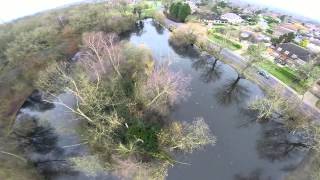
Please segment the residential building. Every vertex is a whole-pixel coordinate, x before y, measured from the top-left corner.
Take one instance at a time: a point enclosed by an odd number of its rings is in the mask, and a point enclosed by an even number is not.
[[[273,35],[277,37],[281,36],[282,35],[290,33],[294,33],[297,34],[299,32],[307,32],[309,31],[307,27],[304,26],[300,23],[281,23],[283,24],[279,24],[276,28],[275,26]]]
[[[278,17],[282,16],[278,13],[272,12],[268,12],[261,14],[264,16],[268,16],[274,19],[279,21],[280,23],[281,21],[282,20]]]
[[[264,35],[265,34],[249,31],[242,31],[240,34],[240,36],[241,40],[245,40],[249,41],[253,43],[270,43],[271,41],[271,37]]]
[[[273,48],[272,54],[275,58],[289,65],[297,66],[302,65],[310,61],[313,55],[310,51],[304,48],[293,43],[283,43]]]
[[[196,4],[196,1],[189,0],[185,2],[190,6],[191,10],[191,13],[193,13],[197,11],[198,7]]]
[[[296,34],[298,30],[291,27],[287,26],[283,24],[282,24],[278,25],[278,26],[274,28],[273,33],[273,34],[275,37],[279,37],[285,34],[291,33],[295,33]]]
[[[244,20],[238,15],[234,13],[225,13],[227,14],[223,14],[221,17],[221,19],[228,21],[228,23],[235,24],[239,24],[243,22]]]

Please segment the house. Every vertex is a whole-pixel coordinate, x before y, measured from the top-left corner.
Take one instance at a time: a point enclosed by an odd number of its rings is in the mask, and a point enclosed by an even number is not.
[[[201,4],[201,0],[187,0],[197,5]]]
[[[316,25],[310,23],[306,23],[305,26],[307,28],[311,31],[316,31],[318,29]]]
[[[136,4],[140,2],[140,0],[127,0],[125,1],[129,4]]]
[[[223,14],[221,17],[222,20],[225,20],[229,22],[227,23],[235,24],[239,24],[243,22],[244,20],[238,15],[234,13],[225,13],[227,14]]]
[[[242,31],[240,34],[240,38],[241,40],[245,40],[249,41],[253,43],[270,43],[271,39],[269,36],[263,35],[265,34],[249,31]]]
[[[212,26],[218,24],[226,24],[229,22],[225,20],[219,18],[219,16],[217,16],[211,13],[201,12],[202,13],[198,12],[195,12],[194,15],[198,16],[200,22],[201,22],[209,26]]]
[[[242,9],[242,15],[254,15],[256,10],[254,7],[246,7]]]
[[[281,19],[278,17],[282,16],[278,13],[274,12],[268,12],[261,14],[264,16],[270,17],[280,22],[281,22]]]
[[[229,23],[225,20],[215,19],[214,20],[200,19],[200,23],[201,22],[208,26],[209,29],[213,27],[213,25],[220,25]]]
[[[191,13],[193,13],[197,11],[198,10],[198,6],[196,5],[196,1],[189,0],[185,2],[190,6],[191,10]]]
[[[320,40],[315,38],[310,38],[309,40],[311,41],[309,42],[318,46],[320,46]]]
[[[228,21],[221,19],[217,18],[219,19],[215,19],[211,22],[214,24],[227,24],[228,22]]]
[[[272,55],[277,59],[287,64],[295,66],[302,65],[308,62],[312,59],[313,54],[309,51],[308,50],[293,43],[283,43],[275,47],[274,47]]]
[[[292,33],[290,32],[297,34],[299,32],[307,32],[309,31],[307,27],[304,26],[300,23],[281,23],[283,24],[279,24],[276,28],[275,26],[273,35],[277,37],[278,37],[285,34]]]
[[[297,30],[294,30],[280,25],[276,27],[275,27],[273,31],[273,35],[276,37],[279,37],[285,34],[292,33],[297,33]]]

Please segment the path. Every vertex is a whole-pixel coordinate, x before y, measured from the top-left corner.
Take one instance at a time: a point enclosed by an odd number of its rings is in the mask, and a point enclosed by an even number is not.
[[[257,83],[265,89],[270,89],[271,86],[275,91],[277,87],[283,87],[282,95],[288,98],[293,97],[300,99],[304,97],[298,94],[298,93],[278,79],[270,74],[269,80],[262,76],[257,73],[258,68],[256,67],[255,67],[250,69],[250,71],[246,74],[248,74],[248,78],[252,80]],[[237,68],[240,68],[245,66],[247,60],[242,56],[231,51],[232,50],[226,49],[221,50],[221,55],[226,59],[227,63]],[[318,120],[320,120],[320,111],[312,106],[308,103],[306,101],[302,101],[300,108],[302,111],[307,113]]]
[[[275,77],[270,74],[270,78],[268,79],[258,74],[257,71],[258,70],[256,67],[251,69],[251,71],[247,74],[251,74],[250,75],[249,79],[253,80],[265,89],[269,89],[270,87],[275,88],[280,87],[278,86],[283,87],[284,91],[283,90],[282,95],[289,98],[290,97],[295,97],[299,99],[303,98],[304,97],[300,95],[294,90]],[[227,60],[229,64],[235,67],[241,67],[245,66],[247,59],[242,56],[226,48],[221,51],[221,55]],[[300,106],[300,109],[304,112],[305,112],[309,115],[320,121],[320,110],[314,107],[308,103],[304,100],[303,100]],[[176,28],[184,24],[182,23],[175,22],[167,18],[166,17],[165,22],[165,23],[168,28],[172,27]]]

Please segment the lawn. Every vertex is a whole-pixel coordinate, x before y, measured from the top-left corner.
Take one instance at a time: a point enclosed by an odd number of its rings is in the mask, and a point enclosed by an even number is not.
[[[141,1],[140,7],[141,5],[142,9],[141,15],[142,19],[149,18],[153,17],[154,13],[161,8],[161,2],[159,1],[143,1],[142,3]],[[130,4],[132,5],[128,6],[133,10],[135,6],[135,5]]]
[[[242,48],[242,45],[239,43],[231,40],[227,38],[220,34],[216,33],[210,33],[208,36],[210,40],[214,43],[229,49],[234,50],[238,50]]]
[[[273,63],[274,62],[268,61],[267,60],[260,63],[259,62],[258,66],[264,69],[277,78],[287,85],[295,90],[300,94],[305,92],[305,88],[304,83],[300,83],[296,81],[296,76],[294,71],[287,67],[280,67]]]
[[[149,8],[143,9],[142,13],[142,17],[145,18],[147,18],[152,17],[155,12],[161,8],[161,2],[159,1],[160,2],[156,1],[145,1],[144,3],[145,5],[144,6]]]

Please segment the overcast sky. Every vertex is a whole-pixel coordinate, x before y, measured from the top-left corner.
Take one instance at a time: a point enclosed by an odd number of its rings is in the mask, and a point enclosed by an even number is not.
[[[4,22],[12,20],[21,17],[43,11],[48,9],[52,9],[61,6],[81,1],[82,0],[1,0],[0,5],[0,21]]]
[[[254,3],[274,7],[288,11],[292,13],[296,13],[296,14],[305,16],[306,17],[311,18],[320,22],[320,0],[242,0],[250,3]]]
[[[34,13],[68,4],[81,1],[82,0],[1,0],[0,9],[0,21],[4,22],[28,15],[34,14]],[[302,15],[320,21],[320,0],[243,0],[252,3],[256,3],[274,7],[279,8]]]

